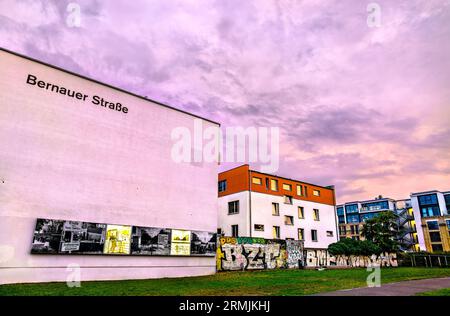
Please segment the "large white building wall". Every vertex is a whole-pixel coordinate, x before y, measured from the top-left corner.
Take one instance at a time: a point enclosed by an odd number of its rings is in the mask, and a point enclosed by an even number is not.
[[[70,272],[66,270],[69,263],[81,266],[81,280],[127,279],[215,274],[215,257],[171,257],[88,255],[30,255],[36,218],[43,218],[206,231],[215,232],[217,228],[217,163],[176,163],[171,158],[172,145],[171,132],[178,127],[185,127],[193,134],[195,117],[136,97],[108,87],[0,50],[0,283],[52,281],[65,281]],[[93,96],[98,94],[111,102],[119,102],[130,110],[126,114],[26,84],[28,74],[33,74],[39,79]],[[218,125],[202,120],[204,128]]]

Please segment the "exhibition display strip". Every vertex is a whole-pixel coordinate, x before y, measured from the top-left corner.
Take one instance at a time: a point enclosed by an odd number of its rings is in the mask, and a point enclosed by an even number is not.
[[[32,254],[70,254],[127,255],[162,256],[203,256],[214,257],[216,253],[216,234],[211,232],[177,229],[94,223],[88,222],[37,218],[31,250]]]

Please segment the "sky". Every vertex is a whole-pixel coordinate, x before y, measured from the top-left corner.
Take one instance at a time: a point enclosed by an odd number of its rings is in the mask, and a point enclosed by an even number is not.
[[[25,55],[124,89],[219,122],[223,127],[280,127],[280,163],[277,175],[323,185],[335,185],[338,202],[371,199],[379,195],[399,199],[409,197],[409,193],[431,190],[450,191],[450,0],[412,0],[376,1],[376,28],[368,22],[367,6],[375,1],[351,0],[302,0],[140,1],[24,1],[0,0],[0,46]],[[79,4],[80,24],[74,27],[69,3]],[[221,171],[237,165],[225,163],[220,166]]]

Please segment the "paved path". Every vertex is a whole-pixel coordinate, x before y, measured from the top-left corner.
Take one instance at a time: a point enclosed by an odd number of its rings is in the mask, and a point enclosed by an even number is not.
[[[446,288],[450,288],[450,277],[445,278],[441,278],[417,280],[404,281],[393,283],[382,284],[381,287],[377,287],[369,288],[369,287],[335,291],[316,294],[315,296],[411,296],[420,293]]]

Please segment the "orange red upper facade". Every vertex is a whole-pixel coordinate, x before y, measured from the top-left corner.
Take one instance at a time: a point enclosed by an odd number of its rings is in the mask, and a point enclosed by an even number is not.
[[[280,196],[290,196],[295,199],[308,201],[330,205],[336,205],[335,194],[333,187],[325,187],[273,175],[263,173],[249,169],[251,168],[247,164],[219,173],[218,180],[220,182],[226,180],[225,188],[221,192],[219,189],[219,197],[228,195],[244,191],[249,191]]]

